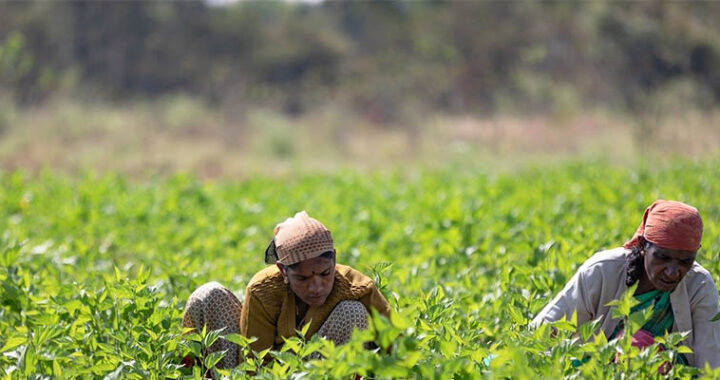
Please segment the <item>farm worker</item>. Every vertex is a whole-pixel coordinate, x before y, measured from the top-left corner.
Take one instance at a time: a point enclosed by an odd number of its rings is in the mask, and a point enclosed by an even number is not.
[[[657,336],[662,336],[667,332],[691,332],[686,342],[693,352],[678,362],[697,367],[704,367],[707,362],[712,368],[720,367],[720,321],[711,321],[718,313],[718,290],[709,272],[695,261],[697,251],[700,247],[703,224],[697,209],[681,202],[658,200],[646,209],[641,223],[634,236],[621,247],[596,253],[583,264],[562,290],[531,322],[532,326],[571,317],[576,311],[578,325],[600,318],[601,328],[607,338],[612,339],[623,333],[623,326],[620,320],[612,319],[608,303],[621,297],[628,287],[637,283],[634,297],[640,302],[632,311],[653,307],[652,317],[633,337],[634,346],[645,347],[651,345]]]
[[[238,332],[247,337],[258,337],[250,346],[256,352],[269,348],[279,349],[283,344],[285,339],[297,335],[296,331],[309,322],[307,337],[319,334],[339,345],[347,342],[354,328],[364,329],[368,326],[369,310],[374,309],[383,315],[389,316],[390,306],[371,279],[351,267],[336,263],[336,253],[330,231],[321,223],[303,211],[275,226],[275,235],[265,253],[265,263],[273,265],[258,272],[249,282],[243,304],[227,289],[215,281],[201,286],[189,297],[183,317],[183,326],[201,330],[205,323],[208,331],[224,328],[226,333]],[[209,350],[229,350],[218,367],[229,368],[239,364],[238,346],[233,343],[220,339]]]

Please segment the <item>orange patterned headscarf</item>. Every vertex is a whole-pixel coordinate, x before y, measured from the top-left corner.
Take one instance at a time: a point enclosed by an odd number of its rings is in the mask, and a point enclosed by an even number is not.
[[[276,226],[274,231],[275,235],[273,239],[265,253],[265,259],[266,263],[270,263],[279,262],[285,265],[290,265],[319,256],[326,252],[334,250],[333,240],[330,232],[322,223],[310,217],[304,210],[287,219]]]
[[[657,200],[645,210],[642,221],[633,238],[624,244],[625,249],[639,246],[642,239],[661,247],[675,250],[696,251],[700,248],[703,226],[702,220],[696,208],[681,202],[662,200]]]

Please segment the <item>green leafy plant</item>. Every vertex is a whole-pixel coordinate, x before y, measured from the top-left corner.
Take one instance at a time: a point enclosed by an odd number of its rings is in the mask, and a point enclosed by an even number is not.
[[[133,182],[117,175],[72,177],[45,172],[34,178],[18,172],[0,174],[0,257],[0,379],[201,379],[209,369],[218,379],[351,378],[356,375],[371,378],[473,379],[478,378],[613,378],[620,379],[718,377],[718,370],[673,365],[664,376],[657,371],[680,354],[689,354],[684,332],[657,338],[657,344],[643,350],[631,346],[630,336],[646,321],[648,313],[629,313],[634,303],[630,292],[614,303],[614,316],[624,321],[628,333],[610,342],[598,329],[598,320],[579,326],[574,318],[531,330],[528,323],[594,251],[619,245],[635,231],[644,207],[656,198],[680,199],[696,205],[703,214],[706,234],[697,259],[718,280],[720,243],[715,234],[720,228],[718,161],[683,162],[663,167],[629,169],[597,163],[570,163],[506,173],[427,171],[415,175],[346,173],[300,176],[292,181],[260,177],[240,181],[204,182],[187,175]],[[356,331],[348,345],[338,346],[302,331],[279,349],[252,353],[249,338],[220,331],[188,331],[181,328],[182,314],[189,294],[203,283],[216,280],[240,295],[252,275],[265,266],[262,253],[277,222],[304,208],[332,229],[340,263],[352,265],[372,277],[394,307],[390,319],[375,315],[368,330]],[[220,338],[240,345],[241,365],[232,369],[217,369],[222,352],[208,354],[206,348]],[[201,364],[189,369],[179,365],[187,353],[199,358]]]

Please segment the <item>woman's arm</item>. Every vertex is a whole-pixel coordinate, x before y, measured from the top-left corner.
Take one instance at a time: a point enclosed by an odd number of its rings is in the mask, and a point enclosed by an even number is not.
[[[276,322],[272,317],[255,294],[248,288],[243,306],[242,307],[240,323],[240,330],[241,334],[247,337],[257,337],[256,341],[250,344],[251,348],[257,352],[273,347],[277,329]]]
[[[597,311],[595,308],[602,284],[602,276],[600,267],[597,264],[589,267],[582,266],[569,281],[558,295],[542,309],[540,313],[534,318],[530,325],[536,327],[545,322],[554,322],[565,318],[570,320],[574,312],[577,312],[577,327],[596,318]]]
[[[720,367],[720,321],[710,321],[719,313],[718,298],[718,290],[711,276],[707,274],[707,279],[703,281],[701,289],[696,300],[691,300],[691,308],[693,331],[693,344],[691,348],[694,352],[694,367],[703,368],[707,362],[712,368],[716,368]]]
[[[375,309],[382,315],[389,317],[390,315],[391,307],[386,299],[374,285],[372,285],[369,293],[362,298],[361,302],[367,307],[369,312],[371,308]]]

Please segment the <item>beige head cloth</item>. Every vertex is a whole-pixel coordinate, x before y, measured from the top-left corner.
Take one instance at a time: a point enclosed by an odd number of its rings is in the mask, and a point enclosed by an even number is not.
[[[315,219],[310,217],[304,210],[289,218],[275,227],[275,235],[274,239],[276,252],[279,262],[285,265],[290,265],[319,256],[326,252],[334,249],[333,242],[330,231],[321,223]]]

